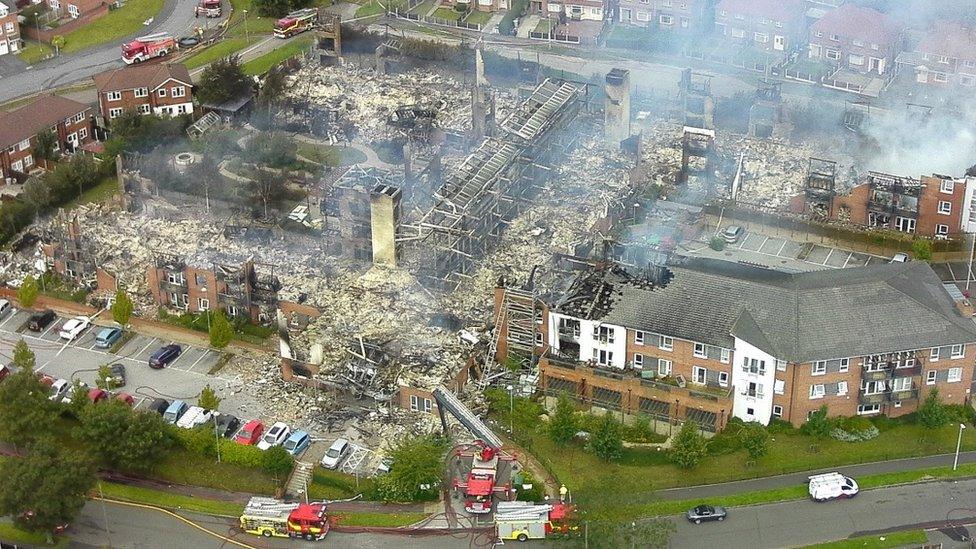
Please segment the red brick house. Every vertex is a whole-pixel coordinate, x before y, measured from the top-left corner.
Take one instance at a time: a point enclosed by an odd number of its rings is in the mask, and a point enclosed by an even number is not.
[[[810,27],[808,57],[832,66],[864,74],[885,75],[892,67],[896,56],[901,49],[902,26],[889,17],[875,10],[850,4],[846,4],[827,13]]]
[[[16,5],[13,0],[2,0],[0,3],[0,55],[4,55],[17,52],[20,48],[22,43],[21,39]]]
[[[913,53],[913,67],[917,83],[941,87],[954,86],[971,87],[976,86],[976,29],[966,27],[956,22],[937,21],[920,42]]]
[[[73,19],[86,15],[108,4],[105,0],[48,0],[48,4],[50,8],[57,11],[63,15],[67,15]]]
[[[733,43],[748,45],[758,49],[770,51],[787,51],[793,48],[803,39],[805,6],[802,0],[722,0],[717,6],[715,12],[715,28],[716,34]]]
[[[181,64],[156,64],[135,66],[120,68],[96,74],[93,78],[98,93],[99,111],[107,122],[129,110],[134,110],[142,114],[155,114],[163,116],[174,116],[193,113],[192,89],[193,85],[187,67]]]
[[[63,151],[73,152],[77,148],[93,140],[91,125],[92,110],[90,106],[57,95],[45,95],[18,109],[0,114],[0,181],[9,182],[22,177],[37,163],[34,153],[38,134],[44,131],[51,131],[57,134],[58,148]]]
[[[617,18],[618,22],[665,31],[672,31],[682,33],[703,33],[707,31],[711,12],[709,0],[619,0],[617,8]],[[541,2],[531,2],[536,4]]]

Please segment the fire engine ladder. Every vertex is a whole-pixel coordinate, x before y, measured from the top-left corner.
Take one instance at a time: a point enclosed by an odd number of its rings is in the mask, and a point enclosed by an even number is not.
[[[479,392],[484,391],[490,382],[492,369],[496,362],[495,357],[502,332],[502,321],[506,318],[508,308],[507,291],[502,289],[502,302],[500,306],[494,322],[494,334],[490,341],[488,349],[485,357],[485,361],[477,387]]]
[[[153,42],[170,38],[172,34],[165,32],[157,33],[136,38],[135,41],[144,42]]]
[[[476,415],[451,392],[446,388],[441,386],[434,389],[432,394],[438,405],[438,412],[446,434],[447,427],[445,411],[452,415],[476,437],[484,441],[488,446],[498,449],[502,447],[502,442],[480,418]]]
[[[251,516],[272,518],[279,517],[292,511],[298,507],[299,503],[286,503],[272,498],[262,497],[252,497],[249,501],[245,509],[245,514]]]

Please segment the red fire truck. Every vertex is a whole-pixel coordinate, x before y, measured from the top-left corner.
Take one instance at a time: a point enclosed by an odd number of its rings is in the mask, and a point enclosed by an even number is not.
[[[290,13],[275,23],[273,33],[276,38],[288,38],[297,34],[310,30],[315,26],[318,16],[318,10],[314,8],[307,8]]]
[[[492,498],[496,492],[505,494],[506,498],[510,496],[511,490],[510,484],[496,485],[496,480],[498,473],[498,465],[500,461],[513,461],[514,457],[501,454],[500,449],[493,447],[481,440],[475,440],[475,452],[470,454],[460,451],[455,453],[460,457],[470,455],[472,459],[472,466],[463,482],[455,478],[454,485],[455,490],[462,490],[465,497],[465,508],[467,512],[474,514],[485,514],[491,512],[493,503]]]
[[[122,46],[122,59],[127,64],[132,64],[142,62],[157,57],[165,56],[171,51],[178,49],[178,44],[175,38],[166,32],[141,37],[127,43]]]
[[[272,498],[262,497],[251,497],[240,519],[241,527],[246,532],[267,537],[300,537],[310,541],[323,539],[329,530],[325,503],[286,503]]]
[[[221,16],[221,0],[201,0],[195,9],[196,16],[200,16],[202,15],[208,18],[216,18]]]

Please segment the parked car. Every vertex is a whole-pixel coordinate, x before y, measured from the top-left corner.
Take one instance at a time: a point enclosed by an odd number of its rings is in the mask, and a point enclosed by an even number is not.
[[[722,238],[728,243],[736,243],[742,235],[743,231],[742,227],[734,225],[726,228],[721,234]]]
[[[723,521],[727,516],[727,511],[724,507],[705,505],[699,505],[687,512],[687,519],[691,522],[697,524],[708,521]]]
[[[859,491],[858,485],[854,479],[845,476],[837,472],[808,476],[808,490],[812,499],[819,502],[833,499],[854,497]]]
[[[234,438],[235,442],[246,445],[253,445],[257,443],[262,435],[264,430],[264,425],[260,420],[254,419],[247,422]]]
[[[341,438],[333,442],[329,449],[323,457],[321,461],[321,465],[329,469],[335,469],[340,463],[345,455],[349,450],[350,446],[348,440]]]
[[[890,261],[890,263],[899,263],[908,262],[910,259],[907,253],[900,252],[895,254]]]
[[[95,345],[97,348],[106,349],[110,348],[121,338],[123,333],[121,329],[116,327],[111,327],[109,328],[105,328],[99,331],[95,339]]]
[[[59,402],[65,398],[71,387],[71,383],[67,380],[63,379],[56,379],[51,386],[51,392],[49,399],[56,402]]]
[[[102,389],[98,388],[94,388],[89,390],[88,395],[89,400],[93,403],[97,403],[109,398],[109,393]]]
[[[232,437],[237,431],[240,426],[240,419],[230,414],[221,413],[217,415],[216,424],[216,428],[219,435],[226,438]]]
[[[59,334],[59,338],[71,341],[80,336],[91,324],[91,320],[85,316],[76,316],[65,322]]]
[[[149,359],[149,364],[152,369],[160,369],[166,366],[175,360],[182,353],[182,348],[176,344],[171,344],[160,348],[151,355]]]
[[[163,415],[164,420],[171,424],[175,424],[188,409],[188,405],[182,400],[174,400],[165,411]]]
[[[41,332],[56,319],[56,313],[52,310],[48,309],[43,311],[32,314],[27,321],[27,328],[32,331]]]
[[[391,468],[393,464],[393,457],[383,457],[376,469],[376,475],[389,473]]]
[[[299,456],[310,446],[311,438],[307,432],[300,430],[294,430],[285,442],[283,447],[293,456]]]
[[[132,408],[135,404],[135,400],[133,396],[127,393],[119,393],[115,395],[115,399],[125,403]]]
[[[126,371],[124,365],[120,363],[114,363],[109,365],[109,376],[106,380],[111,388],[116,388],[125,386],[126,382]]]
[[[56,380],[56,378],[46,374],[40,373],[36,373],[37,376],[41,383],[49,387],[51,387]]]
[[[276,422],[271,427],[264,435],[258,443],[257,447],[262,450],[266,450],[273,446],[281,445],[286,440],[290,433],[289,427],[284,422]]]
[[[10,367],[5,365],[0,365],[0,381],[1,381],[12,373],[12,371]]]
[[[152,402],[145,410],[151,411],[160,415],[164,415],[169,407],[171,403],[167,400],[162,398],[155,398]]]
[[[190,429],[203,424],[211,420],[213,412],[197,406],[191,406],[179,419],[176,423],[177,427],[186,429]]]
[[[7,299],[0,299],[0,317],[5,315],[13,309],[10,303]]]

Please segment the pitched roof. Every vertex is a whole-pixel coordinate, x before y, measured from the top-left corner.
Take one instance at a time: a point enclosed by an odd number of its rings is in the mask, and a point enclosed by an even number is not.
[[[936,21],[917,46],[916,51],[929,54],[940,55],[965,60],[976,60],[976,29],[968,28],[956,22],[942,21]]]
[[[56,95],[44,95],[25,105],[12,111],[0,113],[0,150],[9,147],[35,135],[40,131],[52,127],[61,121],[91,108],[87,105]]]
[[[152,65],[140,65],[115,69],[94,75],[93,79],[100,94],[107,91],[118,91],[144,87],[153,90],[171,78],[178,80],[189,85],[193,85],[189,73],[185,65],[181,64],[156,64]]]
[[[900,25],[886,15],[873,9],[850,4],[846,4],[828,12],[810,27],[813,32],[821,31],[826,37],[832,34],[860,40],[868,44],[872,43],[882,45],[887,45],[895,40],[901,29]]]
[[[755,17],[763,17],[777,21],[785,22],[804,17],[805,7],[801,0],[722,0],[716,7],[717,12],[726,11],[730,13],[739,13]]]
[[[598,284],[574,285],[576,292],[563,299],[555,308],[573,315],[586,308],[590,319],[728,348],[734,347],[733,334],[778,358],[797,363],[976,342],[976,324],[959,313],[935,272],[924,262],[897,263],[866,267],[791,274],[721,262],[697,259],[671,268],[673,278],[664,285],[652,285],[636,279],[619,270],[605,271]],[[587,293],[600,296],[592,304],[584,303]]]

